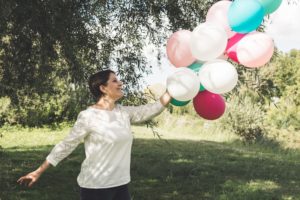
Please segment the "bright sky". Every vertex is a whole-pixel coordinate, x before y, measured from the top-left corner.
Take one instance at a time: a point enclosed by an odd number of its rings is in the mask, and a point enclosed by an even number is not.
[[[271,36],[274,40],[276,46],[280,51],[287,52],[292,49],[300,49],[300,2],[297,4],[293,3],[289,4],[288,5],[287,0],[283,0],[282,4],[275,12],[270,15],[270,19],[266,21],[266,27],[265,32]],[[145,77],[147,85],[152,85],[157,83],[166,84],[167,77],[176,71],[175,67],[171,65],[165,55],[162,57],[162,61],[160,67],[156,62],[154,55],[156,55],[154,48],[155,47],[149,46],[145,48],[145,54],[149,61],[149,65],[153,66],[152,70],[152,74]],[[165,48],[161,51],[165,53]]]

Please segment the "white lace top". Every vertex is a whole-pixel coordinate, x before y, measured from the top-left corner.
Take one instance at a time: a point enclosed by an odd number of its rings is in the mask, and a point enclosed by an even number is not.
[[[122,185],[130,182],[130,170],[131,148],[133,138],[130,125],[132,123],[139,123],[150,119],[162,112],[164,107],[159,100],[157,102],[140,106],[125,106],[117,105],[112,111],[102,110],[96,108],[90,107],[85,110],[80,112],[74,126],[67,137],[53,148],[51,152],[46,159],[51,165],[55,166],[75,149],[82,140],[84,141],[85,151],[85,159],[82,164],[80,173],[78,176],[77,181],[80,187],[89,188],[108,188]]]

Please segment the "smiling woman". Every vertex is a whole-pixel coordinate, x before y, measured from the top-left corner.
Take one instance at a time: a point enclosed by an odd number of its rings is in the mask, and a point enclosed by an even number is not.
[[[44,163],[36,170],[20,178],[17,182],[31,187],[37,181],[41,175],[50,165],[55,166],[72,152],[79,144],[83,139],[85,148],[85,153],[86,157],[81,166],[81,170],[78,176],[77,181],[80,187],[81,195],[81,200],[129,200],[130,198],[127,185],[130,181],[130,167],[131,149],[133,137],[131,131],[131,123],[139,123],[150,119],[161,113],[170,101],[171,97],[166,91],[157,102],[139,106],[124,106],[114,103],[123,96],[122,83],[113,71],[109,70],[105,70],[92,75],[89,80],[89,87],[91,92],[97,100],[97,102],[79,113],[77,120],[69,135],[54,147]]]

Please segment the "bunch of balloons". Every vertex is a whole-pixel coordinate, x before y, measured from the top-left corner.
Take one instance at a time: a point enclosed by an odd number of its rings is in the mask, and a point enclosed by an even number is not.
[[[256,31],[263,21],[264,16],[274,12],[280,5],[283,0],[236,0],[232,1],[226,0],[221,0],[214,4],[208,11],[206,18],[206,22],[198,25],[192,32],[188,30],[180,30],[172,34],[168,40],[166,45],[168,60],[179,70],[167,78],[167,88],[172,98],[171,104],[178,106],[183,106],[187,104],[192,100],[196,112],[202,117],[206,119],[213,120],[222,116],[225,110],[225,101],[221,95],[230,91],[236,86],[238,79],[238,74],[236,68],[227,60],[229,59],[246,67],[253,68],[260,67],[268,63],[272,56],[274,51],[274,43],[272,38],[264,33]]]

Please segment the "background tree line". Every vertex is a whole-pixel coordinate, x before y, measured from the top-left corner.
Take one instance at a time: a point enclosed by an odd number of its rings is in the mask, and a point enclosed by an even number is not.
[[[198,23],[205,21],[206,12],[216,0],[195,0],[191,1],[181,0],[144,1],[134,0],[103,0],[99,1],[89,0],[0,0],[0,126],[7,124],[11,125],[40,126],[57,123],[74,119],[79,111],[84,108],[93,101],[87,90],[87,79],[90,74],[101,69],[112,68],[117,72],[124,83],[127,103],[137,103],[145,100],[140,92],[140,85],[142,78],[150,72],[151,66],[147,66],[146,59],[142,54],[143,48],[149,42],[155,45],[158,49],[166,44],[168,31],[174,32],[180,28],[192,30]],[[279,128],[285,128],[292,127],[299,130],[299,66],[299,51],[294,50],[287,54],[279,52],[268,66],[257,70],[246,69],[238,65],[239,79],[239,86],[230,94],[226,96],[230,111],[221,119],[226,128],[231,128],[241,135],[246,133],[251,138],[259,137],[263,132],[263,122]],[[194,114],[191,107],[187,106],[183,108],[169,108],[172,113],[185,113]],[[160,51],[157,55],[158,65],[162,56]]]

